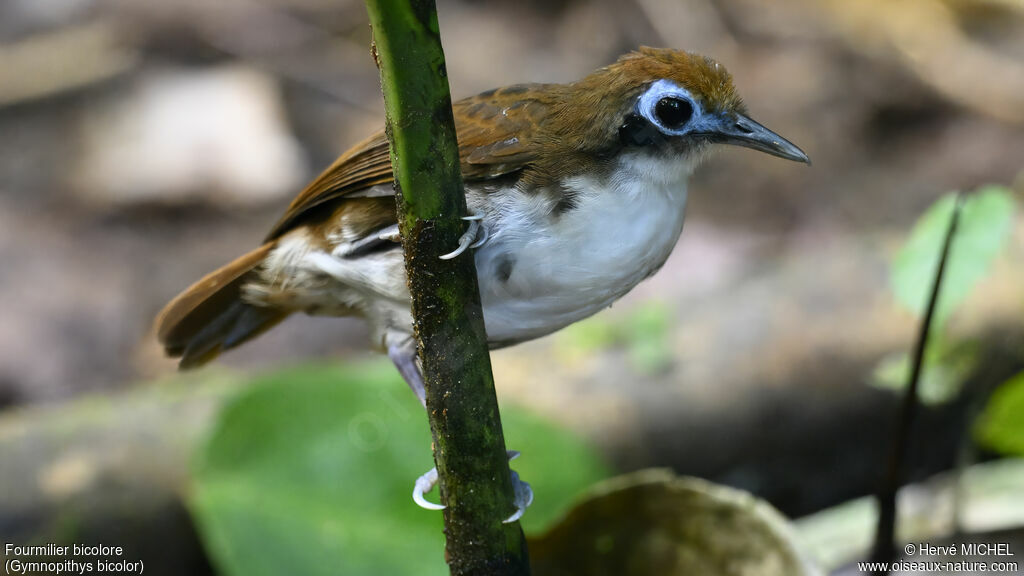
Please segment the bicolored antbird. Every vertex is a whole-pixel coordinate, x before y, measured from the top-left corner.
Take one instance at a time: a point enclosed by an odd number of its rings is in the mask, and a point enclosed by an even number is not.
[[[742,146],[806,164],[809,158],[795,145],[751,119],[726,70],[712,59],[682,51],[642,48],[576,82],[565,84],[522,84],[485,92],[453,104],[470,230],[451,257],[472,249],[477,269],[487,335],[492,349],[544,336],[604,309],[660,268],[670,254],[682,230],[690,175],[715,143]],[[346,152],[296,197],[259,247],[199,280],[168,304],[157,319],[158,335],[170,356],[181,356],[181,367],[196,367],[268,330],[293,313],[364,317],[371,327],[372,344],[388,354],[422,402],[425,394],[416,358],[402,250],[398,234],[388,143],[381,131]],[[432,479],[417,484],[417,502]]]

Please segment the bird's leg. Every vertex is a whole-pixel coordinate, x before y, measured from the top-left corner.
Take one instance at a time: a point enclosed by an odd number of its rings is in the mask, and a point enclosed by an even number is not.
[[[355,241],[348,244],[341,244],[335,250],[332,255],[336,257],[348,259],[353,259],[361,257],[383,246],[389,246],[402,243],[397,223],[383,229],[376,233]]]
[[[475,214],[461,218],[469,223],[469,229],[460,237],[458,249],[439,257],[444,260],[452,259],[458,256],[470,248],[474,249],[484,245],[489,238],[489,233],[486,227],[481,223],[484,215],[479,214]]]
[[[426,394],[421,371],[417,361],[415,340],[410,336],[394,338],[389,334],[387,338],[387,351],[388,355],[405,381],[418,398],[422,406],[426,409]]]
[[[386,341],[389,356],[410,388],[416,395],[422,405],[426,408],[425,389],[421,370],[417,362],[415,341],[411,336],[388,334]],[[425,497],[438,483],[438,474],[436,466],[418,478],[414,484],[413,499],[420,507],[431,510],[442,510],[445,506],[429,502]],[[529,483],[522,481],[516,471],[510,471],[514,492],[514,503],[517,511],[503,522],[508,523],[514,522],[520,518],[533,500],[533,493]],[[507,454],[510,461],[521,455],[518,451],[509,450]]]
[[[514,503],[516,510],[512,515],[505,519],[502,523],[511,523],[520,519],[533,500],[533,493],[530,484],[521,480],[517,472],[512,469],[511,476],[514,492]],[[418,478],[414,484],[413,499],[420,507],[431,510],[444,510],[444,505],[436,504],[426,500],[425,495],[433,489],[438,482],[438,473],[436,467],[432,469]],[[508,450],[507,455],[510,461],[518,457],[520,453],[514,450]]]

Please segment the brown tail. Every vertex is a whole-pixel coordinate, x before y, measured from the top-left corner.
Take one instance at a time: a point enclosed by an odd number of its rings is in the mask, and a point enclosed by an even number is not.
[[[180,368],[185,369],[199,366],[213,359],[223,351],[233,348],[261,334],[283,320],[290,313],[281,309],[255,306],[244,302],[241,297],[241,288],[274,246],[268,243],[202,278],[168,303],[155,320],[158,338],[170,356],[181,357]]]

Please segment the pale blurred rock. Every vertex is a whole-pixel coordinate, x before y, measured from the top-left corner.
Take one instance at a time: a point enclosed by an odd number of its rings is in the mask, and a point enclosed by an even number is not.
[[[1007,459],[974,465],[959,472],[950,472],[931,477],[927,481],[902,487],[898,496],[899,523],[897,527],[898,541],[906,543],[940,545],[953,541],[1010,542],[1011,551],[1017,550],[1024,535],[1024,493],[1020,489],[1020,479],[1024,473],[1024,459]],[[816,562],[827,569],[835,576],[857,573],[851,563],[866,557],[875,537],[877,506],[873,497],[862,497],[803,518],[796,525],[798,539]],[[962,557],[954,558],[922,558],[919,553],[902,558],[913,561],[985,561],[994,559]],[[847,568],[840,572],[831,572],[846,564]]]
[[[189,473],[189,460],[196,446],[208,433],[223,402],[234,395],[243,383],[226,373],[206,373],[201,380],[182,378],[108,398],[95,397],[54,407],[26,409],[4,414],[0,422],[0,538],[0,542],[37,542],[114,543],[145,562],[145,574],[168,575],[189,574],[198,576],[213,574],[185,508]],[[0,562],[8,560],[0,548]]]
[[[0,45],[0,107],[26,103],[82,89],[129,72],[139,65],[139,54],[122,43],[115,28],[108,22],[98,20],[79,25],[67,26],[30,35],[24,39],[13,43]]]
[[[0,3],[0,31],[17,37],[28,30],[41,30],[71,24],[94,8],[96,0],[6,0]]]
[[[82,153],[70,184],[89,200],[100,204],[177,203],[199,200],[226,204],[264,202],[295,193],[306,174],[303,152],[288,128],[279,90],[273,79],[246,67],[226,66],[207,70],[165,70],[144,75],[127,95],[98,111],[90,111],[84,119],[81,132]]]

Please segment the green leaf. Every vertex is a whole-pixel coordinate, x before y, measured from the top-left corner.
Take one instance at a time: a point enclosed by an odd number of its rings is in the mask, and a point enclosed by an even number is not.
[[[429,430],[423,409],[387,362],[344,367],[330,366],[305,367],[261,378],[225,408],[209,440],[196,458],[189,501],[205,543],[221,572],[228,575],[339,574],[437,575],[446,573],[442,514],[419,509],[411,500],[412,482],[433,465]],[[512,465],[533,487],[537,498],[522,520],[525,530],[538,530],[560,514],[574,497],[593,482],[608,475],[608,469],[586,445],[568,433],[514,407],[505,407],[502,415],[509,446],[524,452]]]
[[[933,334],[924,358],[918,390],[919,398],[923,404],[932,406],[948,403],[959,395],[966,380],[976,367],[978,355],[974,344],[962,343],[952,346],[940,339],[940,335]],[[878,388],[896,391],[904,391],[908,384],[911,371],[909,353],[894,353],[883,358],[876,366],[871,378],[871,384]]]
[[[668,306],[664,302],[652,301],[637,307],[627,319],[624,328],[630,362],[634,369],[642,374],[652,374],[664,371],[671,366],[673,355],[669,342],[672,314]]]
[[[631,367],[638,373],[648,375],[662,372],[671,366],[673,355],[669,341],[673,312],[665,302],[652,301],[636,306],[624,316],[614,317],[602,315],[573,324],[560,332],[557,341],[559,352],[568,360],[614,348],[624,349]]]
[[[1014,206],[1013,197],[1008,189],[996,186],[987,186],[967,196],[964,203],[956,236],[953,241],[933,324],[935,331],[939,331],[949,316],[968,295],[975,284],[983,278],[1010,235]],[[935,203],[917,222],[908,240],[897,255],[893,264],[891,280],[895,295],[901,304],[919,316],[923,315],[936,273],[944,239],[955,203],[955,194],[948,194]]]
[[[989,400],[974,429],[974,436],[980,446],[1001,454],[1015,456],[1024,456],[1024,371],[999,387]]]
[[[568,356],[573,356],[589,354],[606,350],[614,346],[618,339],[616,326],[604,315],[599,315],[571,325],[560,331],[556,337],[556,342],[560,352]]]

